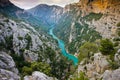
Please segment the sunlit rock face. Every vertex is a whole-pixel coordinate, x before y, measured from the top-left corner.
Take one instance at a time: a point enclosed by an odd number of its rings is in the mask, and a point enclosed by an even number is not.
[[[81,6],[81,9],[82,7],[84,11],[92,12],[99,13],[101,12],[104,13],[106,9],[110,7],[110,6],[113,7],[115,6],[113,5],[119,5],[120,4],[119,0],[80,0],[78,4],[82,5]]]

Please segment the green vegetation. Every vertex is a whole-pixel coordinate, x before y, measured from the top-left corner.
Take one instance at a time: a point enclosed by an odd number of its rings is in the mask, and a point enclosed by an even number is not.
[[[11,55],[13,58],[16,64],[16,66],[18,69],[22,76],[27,75],[31,75],[33,71],[39,71],[45,73],[47,75],[51,75],[51,69],[49,64],[42,62],[36,62],[38,61],[34,62],[30,63],[30,62],[25,61],[23,55],[11,54]]]
[[[117,27],[120,27],[120,21],[118,24],[117,22]]]
[[[47,75],[51,75],[51,70],[50,65],[42,62],[33,62],[31,65],[32,70],[35,71],[39,71],[45,73]]]
[[[63,15],[62,16],[62,17],[57,25],[54,30],[54,32],[57,36],[59,38],[65,42],[66,46],[66,47],[70,53],[74,53],[77,52],[77,51],[81,45],[83,45],[85,42],[90,41],[88,42],[93,42],[97,39],[101,39],[102,38],[99,32],[95,31],[92,27],[91,29],[88,24],[87,25],[85,21],[90,21],[94,19],[95,20],[99,20],[102,16],[104,14],[98,13],[99,14],[95,13],[91,13],[83,17],[81,17],[81,13],[83,12],[79,12],[79,13],[80,14],[75,14],[78,13],[78,11],[73,5],[73,8],[71,8],[71,11],[67,12]],[[72,42],[69,42],[70,34],[72,34]],[[75,25],[72,25],[73,24]]]
[[[104,39],[100,41],[100,49],[99,49],[103,55],[111,55],[115,54],[115,51],[113,43],[108,39]]]
[[[29,48],[32,44],[32,39],[30,35],[28,33],[25,37],[25,38],[28,42],[27,47],[26,45],[26,49],[30,49]]]
[[[26,61],[25,60],[22,53],[21,55],[20,55],[13,53],[11,55],[16,64],[16,66],[21,74],[22,72],[22,68],[25,66],[30,67],[30,64],[32,64]]]
[[[85,58],[91,59],[90,58],[90,56],[94,53],[98,52],[98,46],[94,43],[87,42],[83,44],[80,48],[80,52],[78,57],[80,62],[82,60]]]
[[[9,21],[9,19],[6,19],[3,21],[8,23]]]
[[[103,14],[99,13],[91,13],[87,15],[88,16],[83,17],[83,19],[88,21],[92,21],[93,19],[98,20],[102,17]]]
[[[50,76],[51,74],[51,69],[49,65],[45,63],[41,62],[35,62],[31,63],[31,65],[29,67],[25,66],[22,68],[22,74],[25,75],[31,75],[33,71],[39,71],[45,73],[45,74]]]
[[[80,25],[80,24],[76,22],[74,28],[75,28],[74,32],[75,31],[76,36],[75,40],[72,40],[72,42],[67,44],[69,52],[72,53],[76,52],[79,48],[81,46],[85,43],[85,41],[93,42],[97,39],[101,39],[101,37],[99,33],[94,30],[90,28],[89,28],[87,24],[83,25]],[[66,41],[66,43],[67,43],[67,42]],[[75,45],[76,45],[76,46],[75,47]]]
[[[70,78],[70,80],[89,80],[86,76],[84,72],[80,72],[79,74],[74,76],[75,77]]]
[[[119,37],[120,35],[120,21],[117,25],[117,29],[116,32]]]
[[[18,38],[19,40],[23,40],[23,37],[19,36]]]
[[[0,25],[4,26],[4,24],[0,22]]]
[[[13,42],[12,44],[13,40],[13,35],[12,35],[8,37],[5,37],[5,41],[6,43],[5,48],[9,49],[7,50],[12,50],[13,46]]]
[[[110,67],[110,68],[114,70],[119,68],[120,67],[119,63],[118,63],[113,60],[108,60]]]
[[[33,71],[32,72],[32,68],[24,66],[22,69],[22,74],[23,76],[27,75],[31,75]]]

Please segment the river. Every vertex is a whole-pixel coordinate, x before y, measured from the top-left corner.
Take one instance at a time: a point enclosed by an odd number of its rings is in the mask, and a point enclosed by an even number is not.
[[[60,48],[63,55],[68,58],[68,59],[73,61],[74,65],[77,65],[78,63],[78,58],[73,55],[69,53],[66,52],[68,51],[66,51],[64,42],[54,35],[53,30],[55,28],[51,28],[49,31],[49,33],[53,38],[57,40],[59,47]]]

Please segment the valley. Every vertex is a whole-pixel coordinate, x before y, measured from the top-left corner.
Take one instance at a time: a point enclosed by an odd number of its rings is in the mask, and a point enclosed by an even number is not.
[[[49,33],[53,38],[57,40],[59,47],[60,48],[63,55],[69,59],[67,60],[72,60],[75,66],[76,65],[78,64],[78,59],[79,58],[75,57],[76,56],[66,52],[65,45],[63,41],[59,39],[53,34],[53,29],[55,28],[51,28],[49,32]]]
[[[120,35],[120,0],[79,0],[78,2],[65,5],[65,7],[63,7],[56,5],[40,4],[32,8],[24,10],[15,5],[11,0],[0,0],[0,80],[120,80]]]

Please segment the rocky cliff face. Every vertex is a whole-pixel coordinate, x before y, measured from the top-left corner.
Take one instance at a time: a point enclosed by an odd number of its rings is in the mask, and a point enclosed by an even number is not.
[[[39,52],[41,51],[44,50],[48,47],[52,47],[54,50],[56,47],[55,45],[50,43],[46,36],[44,34],[40,34],[32,27],[30,25],[23,22],[16,23],[15,21],[9,19],[4,17],[1,14],[0,19],[0,28],[1,26],[0,33],[1,33],[0,36],[0,40],[1,48],[4,48],[2,49],[7,48],[9,50],[13,50],[15,53],[19,55],[25,53],[24,55],[26,58],[26,60],[35,61],[38,59],[38,53],[38,51],[39,53],[43,53],[43,54],[39,55],[40,56],[42,57],[40,58],[46,59],[43,57],[44,53],[43,52]],[[43,41],[46,40],[46,42]]]
[[[64,8],[63,13],[58,25],[55,26],[57,26],[54,31],[57,35],[60,38],[66,42],[68,48],[68,52],[69,51],[75,50],[73,52],[77,52],[76,50],[78,50],[77,46],[82,44],[79,43],[84,43],[86,41],[93,41],[97,39],[100,39],[100,35],[104,38],[111,38],[115,36],[116,36],[116,30],[117,26],[116,26],[120,21],[120,8],[119,10],[120,5],[120,1],[118,0],[113,1],[113,0],[81,0],[77,3],[68,5]],[[72,45],[74,47],[68,47]],[[82,36],[84,33],[84,37]],[[61,30],[62,29],[64,30]],[[95,31],[97,32],[94,32]],[[95,34],[97,35],[94,35]]]
[[[89,13],[93,12],[96,13],[102,13],[103,15],[100,20],[96,21],[92,20],[94,21],[87,21],[90,27],[95,27],[96,29],[96,31],[100,32],[103,37],[105,38],[109,38],[114,36],[115,35],[115,31],[117,23],[120,21],[120,15],[119,17],[120,12],[120,8],[119,10],[120,5],[120,1],[118,0],[113,0],[115,1],[111,0],[91,0],[93,1],[86,0],[86,5],[83,0],[82,0],[77,4],[82,6],[79,7],[81,8],[83,13],[82,16],[89,15]]]
[[[109,62],[109,56],[105,56],[100,53],[95,53],[94,55],[89,58],[91,59],[87,59],[87,58],[83,60],[82,59],[82,63],[81,61],[76,72],[71,78],[71,80],[75,80],[74,76],[76,75],[76,77],[80,78],[80,79],[83,79],[84,76],[85,77],[86,75],[88,79],[85,80],[100,80],[98,79],[107,80],[119,80],[120,78],[119,74],[120,72],[119,73],[120,69],[119,68],[114,70],[110,68],[111,64]],[[82,78],[79,77],[81,76],[78,74],[80,74],[83,73],[83,76]],[[116,66],[115,63],[114,65]],[[119,64],[118,62],[117,64]]]
[[[14,80],[19,80],[20,78],[20,76],[18,74],[18,69],[17,69],[14,61],[10,55],[6,52],[4,51],[0,51],[0,76],[1,74],[0,79],[3,80],[11,80],[9,79]]]

